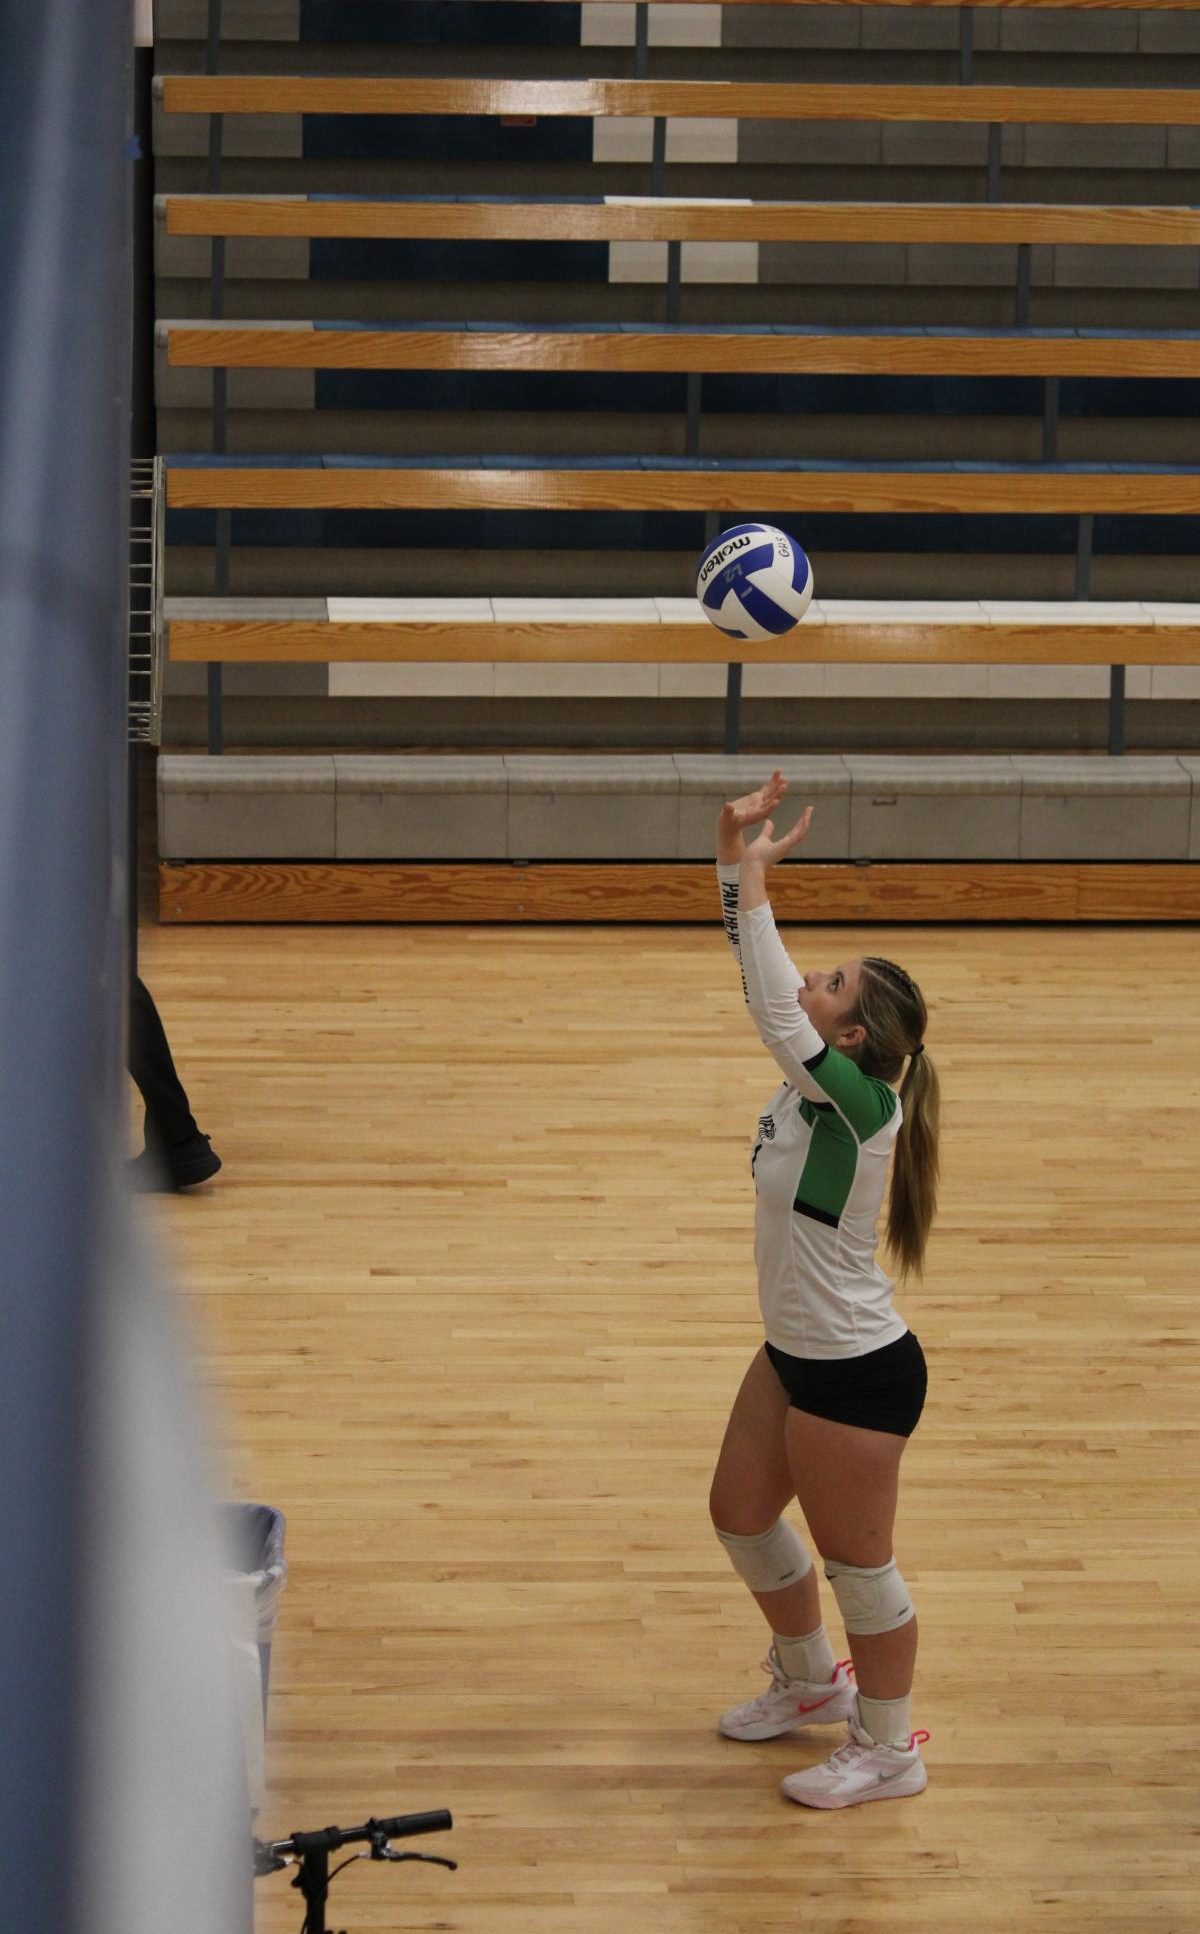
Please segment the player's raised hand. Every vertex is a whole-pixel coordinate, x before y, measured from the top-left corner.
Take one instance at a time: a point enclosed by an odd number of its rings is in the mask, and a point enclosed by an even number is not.
[[[746,860],[754,861],[766,868],[783,860],[806,837],[811,821],[813,808],[809,805],[789,831],[776,838],[773,823],[769,818],[765,821],[757,837],[746,849]]]
[[[759,824],[775,810],[787,791],[787,782],[777,769],[760,788],[737,799],[725,803],[719,815],[718,832],[727,836],[742,832],[748,826]]]

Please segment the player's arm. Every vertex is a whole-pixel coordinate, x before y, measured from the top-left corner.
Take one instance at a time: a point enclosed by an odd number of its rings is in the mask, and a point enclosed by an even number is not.
[[[777,930],[767,888],[767,870],[787,856],[806,835],[813,810],[808,807],[794,827],[777,841],[769,818],[740,863],[737,920],[741,964],[748,1007],[763,1042],[790,1084],[811,1100],[832,1102],[860,1141],[877,1132],[891,1112],[880,1086],[863,1075],[855,1062],[827,1045],[798,1002],[801,978],[784,947]]]
[[[813,1079],[814,1068],[827,1054],[826,1044],[798,1002],[802,978],[787,952],[777,930],[766,887],[765,866],[755,852],[769,835],[769,820],[752,851],[739,863],[737,919],[741,964],[748,1008],[764,1045],[775,1059],[785,1078],[812,1099],[826,1099],[824,1092]],[[808,812],[787,837],[787,850],[799,842],[807,828]]]
[[[722,805],[716,824],[716,852],[718,883],[725,931],[735,958],[741,968],[738,916],[740,865],[746,851],[744,830],[766,820],[779,803],[787,789],[787,783],[776,770],[761,788]]]

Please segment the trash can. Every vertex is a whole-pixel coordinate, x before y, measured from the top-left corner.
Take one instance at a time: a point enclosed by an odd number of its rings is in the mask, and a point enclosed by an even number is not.
[[[229,1575],[235,1690],[245,1750],[251,1808],[256,1811],[262,1803],[265,1786],[265,1739],[271,1646],[280,1595],[288,1573],[284,1553],[285,1518],[281,1512],[263,1504],[230,1502],[219,1507],[222,1529],[232,1568]]]

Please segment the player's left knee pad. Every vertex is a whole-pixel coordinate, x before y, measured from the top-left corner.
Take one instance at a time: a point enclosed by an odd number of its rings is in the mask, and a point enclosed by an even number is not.
[[[839,1606],[847,1633],[853,1635],[871,1635],[896,1630],[913,1618],[914,1612],[907,1587],[893,1559],[885,1565],[875,1568],[854,1567],[826,1560],[825,1573]]]

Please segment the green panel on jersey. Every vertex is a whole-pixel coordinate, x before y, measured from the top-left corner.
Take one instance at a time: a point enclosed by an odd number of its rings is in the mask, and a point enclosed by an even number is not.
[[[824,1111],[805,1099],[800,1105],[802,1115],[812,1128],[811,1140],[793,1205],[796,1212],[833,1226],[838,1223],[853,1185],[857,1169],[859,1144],[848,1125],[835,1113]]]
[[[864,1074],[855,1063],[831,1047],[815,1065],[806,1063],[808,1075],[826,1093],[849,1124],[859,1142],[866,1142],[890,1121],[896,1110],[897,1096],[887,1083]]]

